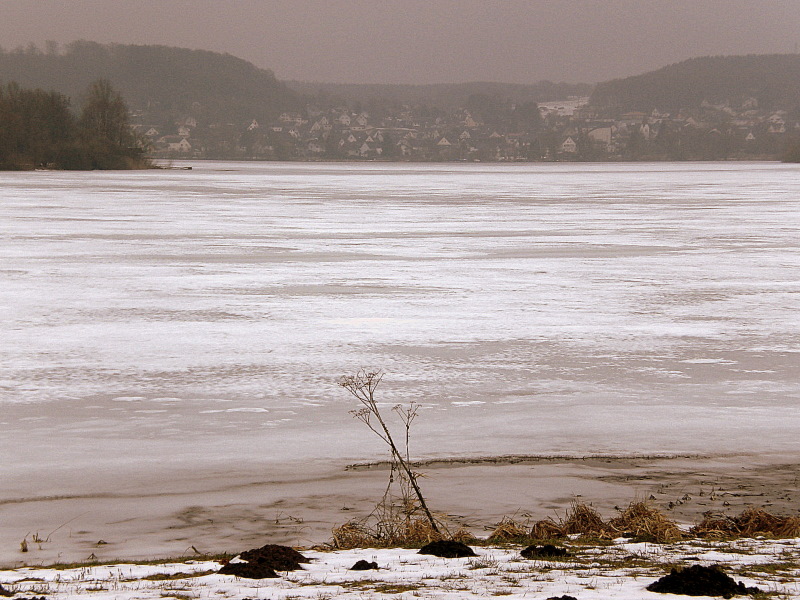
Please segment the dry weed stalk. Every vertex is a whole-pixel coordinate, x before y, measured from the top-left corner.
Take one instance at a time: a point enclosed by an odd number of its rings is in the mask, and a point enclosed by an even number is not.
[[[395,405],[392,410],[399,416],[404,428],[404,449],[398,447],[385,421],[375,398],[375,391],[383,377],[383,372],[361,370],[356,375],[343,377],[338,383],[358,400],[362,407],[350,412],[353,416],[361,421],[389,447],[391,470],[387,487],[382,498],[370,515],[361,521],[347,523],[333,530],[333,543],[335,547],[350,547],[370,545],[388,545],[425,543],[443,538],[437,521],[429,510],[418,483],[419,473],[412,470],[409,449],[410,429],[420,407],[414,402],[407,406]]]

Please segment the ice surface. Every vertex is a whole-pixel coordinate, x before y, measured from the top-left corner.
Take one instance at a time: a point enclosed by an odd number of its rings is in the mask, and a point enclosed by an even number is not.
[[[374,458],[383,451],[347,414],[352,404],[335,380],[364,366],[388,372],[379,397],[388,404],[413,400],[423,405],[414,446],[418,454],[725,452],[738,449],[796,451],[800,392],[800,167],[776,164],[432,165],[198,163],[192,170],[115,173],[5,172],[0,182],[0,447],[5,458],[0,474],[13,480],[33,468],[80,466],[86,473],[229,461],[239,456],[258,460]]]

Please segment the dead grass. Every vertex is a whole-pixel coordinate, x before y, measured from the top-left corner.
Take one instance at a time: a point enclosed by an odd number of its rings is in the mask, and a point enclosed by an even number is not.
[[[557,521],[549,519],[536,522],[531,529],[529,535],[532,540],[556,540],[575,535],[592,540],[608,540],[620,537],[629,537],[639,540],[665,543],[684,539],[684,534],[676,524],[647,503],[642,501],[632,503],[616,517],[608,521],[604,521],[600,514],[593,508],[583,503],[573,503],[563,519]]]
[[[159,573],[146,576],[140,578],[141,580],[152,581],[167,581],[202,577],[208,575],[217,573],[217,570],[205,570],[207,571],[202,571],[190,573],[181,572],[166,574],[168,573]]]
[[[490,544],[498,544],[525,541],[529,538],[529,527],[510,518],[504,517],[497,525],[490,535],[487,537],[486,542]]]
[[[566,536],[563,531],[561,525],[552,519],[547,519],[538,521],[534,523],[530,531],[530,538],[533,540],[539,540],[543,541],[560,539]]]
[[[608,523],[609,527],[616,532],[617,536],[628,537],[643,541],[648,541],[660,543],[667,543],[684,539],[685,535],[676,524],[647,503],[639,501],[631,503],[618,517],[611,519]]]
[[[421,546],[430,542],[444,539],[445,535],[434,530],[427,518],[409,518],[400,520],[384,520],[372,525],[359,521],[351,521],[333,529],[332,534],[331,547],[335,549],[346,549],[370,547],[376,548],[389,547],[414,547]]]
[[[747,508],[739,516],[717,515],[707,513],[702,521],[689,531],[694,536],[721,539],[739,537],[750,537],[763,536],[777,538],[791,538],[800,537],[800,516],[782,516],[774,515],[762,509],[754,508]]]
[[[561,525],[564,536],[573,535],[580,535],[586,537],[601,539],[608,538],[610,534],[610,528],[603,520],[599,513],[594,509],[585,504],[574,502],[568,511]]]

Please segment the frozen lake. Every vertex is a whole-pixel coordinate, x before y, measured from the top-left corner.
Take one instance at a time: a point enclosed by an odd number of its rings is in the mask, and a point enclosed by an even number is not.
[[[36,172],[0,173],[0,474],[8,494],[25,494],[37,472],[36,489],[58,491],[89,478],[198,465],[224,469],[236,456],[267,465],[288,459],[343,460],[383,458],[383,448],[347,413],[354,405],[335,381],[365,366],[387,371],[379,397],[389,405],[414,400],[423,405],[412,446],[418,455],[642,453],[798,451],[800,387],[800,166],[767,163],[452,165],[199,163],[190,171],[90,173]]]

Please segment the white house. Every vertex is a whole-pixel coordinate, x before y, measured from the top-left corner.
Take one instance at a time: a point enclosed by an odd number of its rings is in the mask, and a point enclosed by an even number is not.
[[[188,140],[184,137],[176,136],[165,136],[158,141],[164,145],[167,152],[174,152],[187,153],[192,151],[192,147]]]
[[[575,141],[574,141],[572,137],[568,137],[561,143],[560,147],[560,152],[565,153],[577,153],[577,145]]]

